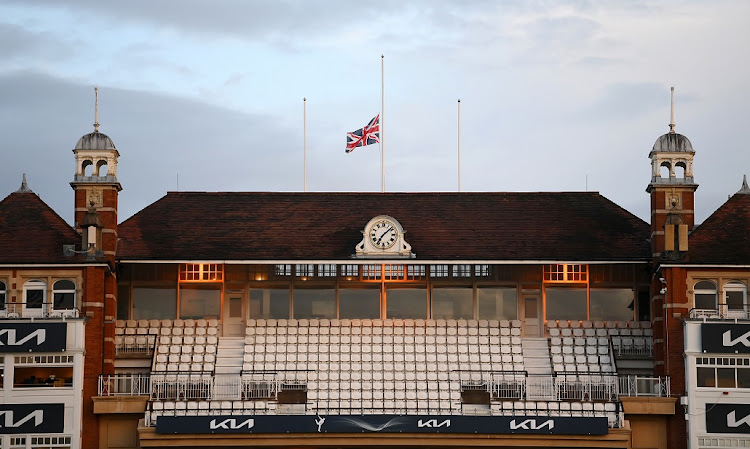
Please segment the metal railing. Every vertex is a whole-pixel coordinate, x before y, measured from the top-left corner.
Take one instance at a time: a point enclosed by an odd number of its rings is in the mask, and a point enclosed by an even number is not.
[[[703,320],[703,321],[710,320],[750,320],[750,310],[746,310],[745,308],[735,309],[731,308],[726,304],[720,303],[718,309],[710,309],[694,308],[690,310],[690,319]]]
[[[618,358],[653,358],[653,338],[645,336],[611,336],[612,350],[614,355]]]
[[[150,375],[146,374],[115,374],[113,375],[103,375],[99,376],[98,389],[98,395],[103,397],[110,396],[151,396],[151,392]]]
[[[13,303],[0,304],[0,318],[18,319],[37,318],[47,318],[51,319],[70,318],[76,318],[80,317],[80,311],[76,308],[67,308],[63,309],[55,307],[53,302],[36,303],[30,304],[19,302]]]
[[[608,375],[592,374],[586,375],[575,373],[557,373],[554,382],[557,400],[578,401],[616,401],[618,397],[618,383],[616,375]]]
[[[662,377],[656,377],[631,375],[629,376],[620,376],[619,381],[619,395],[622,397],[669,397],[671,393],[670,390],[670,379],[668,376]]]

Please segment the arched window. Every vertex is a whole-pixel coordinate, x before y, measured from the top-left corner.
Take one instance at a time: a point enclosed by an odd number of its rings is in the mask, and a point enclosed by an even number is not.
[[[76,287],[74,282],[69,280],[58,280],[53,285],[53,308],[56,310],[70,310],[75,308],[75,299]]]
[[[731,281],[723,285],[723,293],[724,295],[723,302],[726,309],[725,314],[734,316],[744,317],[747,306],[747,286],[743,283],[739,281]]]
[[[694,308],[699,309],[717,309],[717,288],[715,283],[711,281],[700,281],[695,284],[694,289]]]
[[[44,305],[46,301],[46,289],[47,285],[43,280],[28,280],[24,285],[24,315],[29,316],[43,316],[44,310]]]
[[[0,281],[0,310],[5,310],[6,308],[6,285],[4,282]]]

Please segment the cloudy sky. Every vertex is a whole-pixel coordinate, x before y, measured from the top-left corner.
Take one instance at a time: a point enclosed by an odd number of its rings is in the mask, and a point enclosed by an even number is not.
[[[31,188],[67,220],[72,221],[73,148],[78,138],[94,129],[94,85],[99,85],[99,123],[119,149],[120,216],[123,220],[170,191],[303,191],[303,97],[307,98],[307,191],[381,191],[380,152],[375,145],[344,154],[345,134],[364,125],[381,110],[381,54],[385,54],[385,174],[387,191],[453,191],[457,189],[457,98],[461,99],[462,191],[597,191],[644,219],[648,219],[649,152],[656,138],[669,129],[669,86],[676,86],[676,129],[690,138],[696,151],[697,219],[701,221],[741,187],[742,175],[750,172],[750,141],[743,135],[750,117],[750,1],[419,1],[294,1],[184,0],[178,1],[0,0],[0,198],[17,189],[25,172]]]

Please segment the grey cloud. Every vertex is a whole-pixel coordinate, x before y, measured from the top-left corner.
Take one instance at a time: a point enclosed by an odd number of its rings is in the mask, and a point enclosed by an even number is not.
[[[100,86],[100,130],[113,139],[121,155],[117,176],[125,189],[120,197],[120,218],[126,218],[167,191],[176,189],[179,173],[181,190],[248,190],[273,187],[281,190],[278,180],[284,178],[290,152],[299,146],[288,137],[290,133],[278,125],[274,117],[260,117],[187,100],[139,91],[117,89]],[[0,197],[18,189],[22,173],[28,173],[30,187],[69,222],[72,216],[72,192],[67,186],[73,175],[73,157],[71,151],[80,136],[93,130],[93,94],[91,86],[29,72],[0,74],[0,146],[6,154],[13,154],[13,158],[0,166]]]
[[[57,60],[64,59],[73,55],[74,51],[73,45],[60,40],[58,37],[48,32],[34,32],[16,24],[0,23],[0,56],[7,63],[16,59],[27,59],[31,57],[40,57]]]

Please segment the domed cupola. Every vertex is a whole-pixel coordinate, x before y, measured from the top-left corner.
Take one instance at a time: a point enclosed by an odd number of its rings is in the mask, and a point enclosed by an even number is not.
[[[117,167],[119,154],[111,138],[99,131],[98,114],[98,89],[95,87],[95,116],[94,131],[81,137],[73,150],[76,166],[74,179],[70,184],[75,193],[75,204],[74,217],[76,229],[83,234],[90,223],[86,215],[95,212],[101,223],[96,241],[96,248],[113,262],[115,256],[117,236],[117,215],[118,195],[122,188],[117,178]]]
[[[98,114],[98,89],[95,88],[96,95],[94,131],[81,137],[77,142],[73,151],[75,155],[76,165],[76,172],[74,178],[74,182],[99,183],[117,183],[117,161],[119,154],[111,138],[105,134],[99,131]]]
[[[689,139],[685,136],[675,132],[674,111],[674,87],[671,87],[671,121],[669,125],[669,132],[658,138],[648,156],[652,162],[652,179],[648,191],[655,185],[690,185],[694,184],[693,173],[693,159],[695,152]]]
[[[688,138],[675,132],[674,109],[674,87],[671,87],[671,119],[668,132],[657,139],[649,155],[652,166],[652,178],[646,190],[651,195],[651,233],[652,255],[657,261],[682,260],[687,253],[689,232],[694,228],[694,194],[698,187],[693,178],[693,159],[695,152]]]

